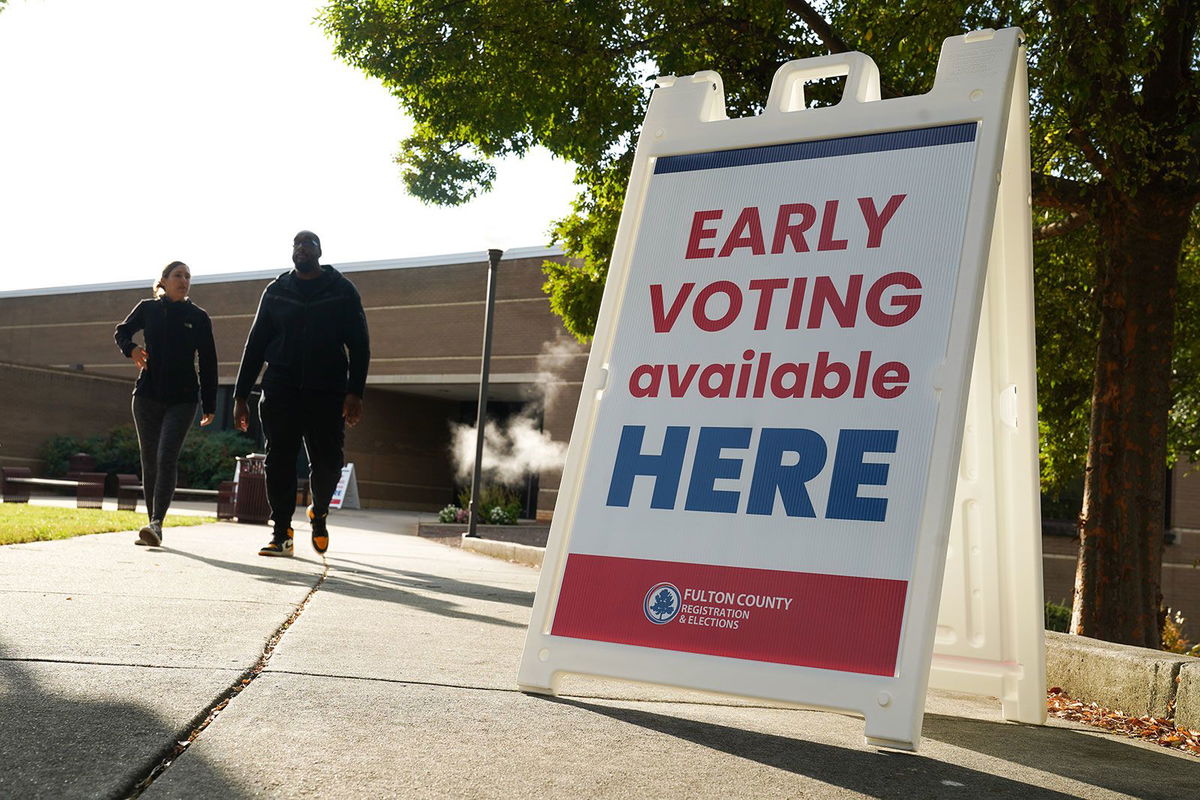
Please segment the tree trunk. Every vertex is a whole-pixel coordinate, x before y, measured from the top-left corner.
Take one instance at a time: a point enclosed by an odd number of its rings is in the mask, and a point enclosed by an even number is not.
[[[1097,217],[1102,244],[1097,269],[1097,299],[1101,315],[1092,401],[1090,439],[1080,528],[1080,552],[1077,567],[1071,629],[1076,634],[1156,649],[1161,646],[1161,572],[1165,519],[1165,493],[1168,413],[1171,406],[1171,376],[1178,264],[1192,204],[1172,194],[1146,187],[1134,198],[1112,193]]]

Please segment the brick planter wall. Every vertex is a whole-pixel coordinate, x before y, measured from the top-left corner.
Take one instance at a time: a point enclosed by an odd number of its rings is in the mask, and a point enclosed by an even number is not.
[[[477,525],[477,532],[479,537],[487,540],[507,542],[538,547],[545,547],[548,538],[549,524],[530,524],[510,525]],[[418,526],[418,536],[443,540],[449,543],[457,544],[463,533],[467,532],[467,525],[463,523],[438,523],[420,522]]]

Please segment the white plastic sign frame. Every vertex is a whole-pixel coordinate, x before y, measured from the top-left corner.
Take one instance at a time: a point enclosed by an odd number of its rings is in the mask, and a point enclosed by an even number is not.
[[[356,509],[360,507],[359,502],[355,466],[353,462],[347,464],[341,469],[340,477],[330,501],[330,510],[349,509]]]
[[[1000,698],[1004,719],[1031,724],[1044,724],[1046,717],[1045,649],[1035,360],[1028,115],[1025,110],[1028,94],[1024,59],[1019,57],[1013,91],[1014,105],[1009,118],[988,270],[975,353],[930,680],[933,687]]]
[[[1020,30],[983,31],[946,39],[929,95],[881,100],[875,63],[859,52],[786,63],[776,75],[761,117],[727,120],[719,75],[707,71],[683,79],[661,78],[649,105],[636,153],[517,682],[524,692],[555,693],[562,672],[595,674],[851,711],[864,715],[868,742],[910,750],[918,743],[955,494],[971,371],[1014,90],[1024,64]],[[739,256],[847,250],[835,218],[837,197],[852,214],[861,211],[857,252],[866,264],[891,218],[906,201],[916,222],[901,248],[908,259],[927,251],[939,265],[923,285],[866,273],[834,288],[833,266],[853,267],[852,261],[813,261],[826,273],[811,275],[813,293],[804,307],[807,283],[763,283],[743,304],[730,287]],[[736,338],[767,324],[773,294],[787,295],[800,305],[788,313],[787,334],[808,336],[808,398],[788,407],[803,429],[782,427],[779,402],[757,422],[753,399],[764,397],[763,356],[748,343],[780,346],[780,332],[773,339]],[[746,474],[754,449],[738,423],[752,422],[760,459],[771,427],[773,470],[747,522],[756,491]],[[843,100],[833,108],[804,109],[804,82],[847,75]],[[671,488],[668,451],[693,464],[693,485],[703,452],[708,471],[695,492],[689,483]],[[683,315],[705,332],[729,330],[729,338],[681,335],[665,346],[658,336]],[[747,344],[743,363],[686,377],[685,361],[733,360],[725,350]],[[851,295],[874,297],[874,326],[842,321]],[[867,348],[887,334],[915,361],[878,363]],[[720,524],[733,533],[771,530],[772,536],[743,536],[735,546],[713,547]],[[796,392],[807,376],[769,377],[776,399]],[[655,176],[709,171],[695,182],[670,183]],[[633,367],[644,353],[679,364]],[[816,293],[824,291],[826,313],[839,323],[822,325]],[[839,341],[855,358],[831,367]],[[903,314],[918,289],[925,314]],[[742,648],[734,630],[754,631],[754,646]],[[727,404],[729,428],[711,398],[739,399]],[[657,645],[642,628],[676,632]],[[665,404],[632,404],[663,389]],[[856,619],[864,628],[839,630],[833,623]],[[656,569],[688,579],[652,581]],[[876,536],[881,522],[898,532],[892,537]],[[856,405],[840,400],[852,381]],[[796,491],[795,482],[812,480],[812,492]],[[844,171],[850,188],[833,186]],[[840,603],[818,602],[828,590]],[[728,455],[744,451],[748,466]],[[841,604],[859,606],[848,618]]]

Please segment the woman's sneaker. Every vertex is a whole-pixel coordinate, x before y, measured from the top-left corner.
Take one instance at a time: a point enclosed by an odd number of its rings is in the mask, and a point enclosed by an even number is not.
[[[284,533],[276,532],[271,542],[260,549],[259,556],[280,557],[291,557],[294,552],[294,531],[289,527]]]
[[[145,546],[155,547],[160,546],[162,539],[162,534],[161,523],[158,521],[152,521],[140,530],[137,544]]]
[[[317,515],[313,506],[309,506],[307,510],[307,515],[311,525],[312,533],[311,535],[313,548],[319,554],[323,554],[328,550],[329,538],[327,523],[328,510],[322,515]]]

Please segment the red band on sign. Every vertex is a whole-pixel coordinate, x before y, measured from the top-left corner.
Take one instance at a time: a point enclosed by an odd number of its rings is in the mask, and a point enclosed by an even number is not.
[[[572,554],[568,558],[552,629],[552,635],[873,675],[894,675],[907,585],[906,581]]]

